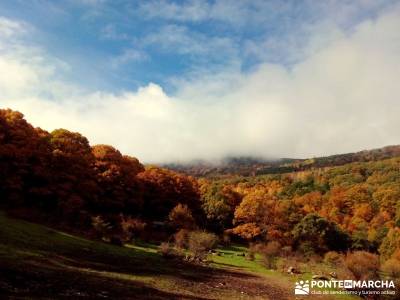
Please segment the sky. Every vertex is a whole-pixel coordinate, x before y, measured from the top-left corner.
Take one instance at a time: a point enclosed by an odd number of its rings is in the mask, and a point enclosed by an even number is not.
[[[117,0],[2,0],[0,4],[0,108],[9,108],[21,111],[29,122],[48,131],[60,128],[81,132],[93,144],[111,144],[125,154],[131,155],[146,163],[187,162],[195,159],[218,160],[228,156],[252,156],[268,158],[293,157],[302,158],[357,151],[400,143],[400,1],[372,0],[241,0],[185,1],[155,0],[139,1]]]

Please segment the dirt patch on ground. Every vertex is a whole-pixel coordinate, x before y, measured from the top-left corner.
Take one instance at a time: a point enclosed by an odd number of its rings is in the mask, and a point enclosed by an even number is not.
[[[211,291],[215,294],[221,294],[222,298],[224,298],[223,294],[233,294],[239,299],[280,299],[284,300],[289,299],[293,299],[290,294],[289,290],[276,282],[269,282],[266,278],[251,274],[242,272],[238,272],[216,271],[211,281],[202,283],[205,289]]]
[[[81,269],[74,266],[65,267],[65,260],[55,263],[54,259],[47,261],[42,259],[38,260],[33,259],[16,264],[9,262],[0,261],[0,297],[12,299],[74,299],[78,298],[91,299],[183,299],[192,300],[215,299],[269,299],[277,300],[296,299],[293,294],[293,288],[290,282],[283,282],[279,279],[262,277],[251,273],[212,268],[199,268],[195,266],[191,267],[187,265],[177,267],[175,274],[154,274],[150,281],[144,281],[119,277],[101,270],[87,269]]]

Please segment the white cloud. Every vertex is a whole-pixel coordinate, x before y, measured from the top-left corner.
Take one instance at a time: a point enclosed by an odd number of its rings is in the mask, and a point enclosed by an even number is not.
[[[136,49],[131,48],[129,49],[125,49],[121,54],[117,56],[112,58],[111,61],[112,66],[115,68],[119,67],[119,66],[134,62],[140,62],[145,61],[150,59],[148,55],[144,52]]]
[[[218,57],[222,56],[231,57],[236,51],[235,46],[231,39],[226,37],[221,37],[215,36],[211,37],[197,32],[193,32],[189,30],[184,26],[172,25],[166,25],[159,30],[158,32],[147,35],[140,43],[144,46],[155,46],[158,50],[168,52],[174,52],[180,54],[185,54],[194,56],[197,55],[207,55],[213,57],[217,56]]]
[[[107,24],[107,25],[103,27],[100,31],[100,37],[104,39],[115,40],[129,40],[129,36],[127,34],[118,32],[114,24]]]
[[[158,30],[160,31],[150,33],[136,43],[142,49],[155,53],[165,55],[180,56],[180,59],[175,61],[186,66],[185,77],[197,77],[205,72],[216,72],[227,67],[240,64],[239,43],[232,37],[214,35],[210,36],[203,33],[194,31],[182,25],[165,25]],[[176,78],[168,78],[168,82],[176,81]],[[178,77],[182,77],[181,73]]]
[[[111,58],[111,65],[115,68],[128,63],[148,61],[152,58],[145,52],[161,54],[186,56],[182,61],[186,64],[190,63],[188,73],[201,72],[205,65],[208,68],[219,69],[223,66],[236,63],[239,55],[239,45],[233,38],[224,36],[210,36],[203,33],[194,31],[182,25],[163,25],[156,31],[151,32],[144,36],[139,38],[131,38],[131,42],[132,46],[123,50],[122,53]],[[107,29],[107,38],[112,39],[128,39],[128,37],[116,33],[114,26],[110,25],[106,27]]]
[[[178,3],[173,1],[161,0],[151,0],[139,4],[138,13],[142,16],[149,19],[157,18],[181,22],[202,22],[211,20],[215,21],[224,22],[236,26],[241,26],[251,24],[268,22],[271,18],[288,10],[290,5],[281,1],[247,0],[235,1],[237,0],[218,0],[209,2],[200,0],[189,0]]]
[[[6,70],[11,76],[0,76],[0,105],[23,111],[30,122],[49,130],[60,127],[79,131],[86,135],[92,143],[109,143],[146,162],[155,162],[198,158],[217,159],[227,155],[260,155],[270,157],[303,157],[351,151],[400,143],[400,107],[399,103],[400,87],[398,80],[400,76],[400,8],[396,7],[374,20],[368,20],[356,26],[351,34],[345,33],[338,27],[325,28],[311,40],[307,54],[289,69],[277,64],[264,63],[250,73],[242,73],[239,68],[228,69],[217,74],[204,74],[196,79],[178,81],[178,91],[174,96],[168,95],[154,82],[135,91],[128,91],[114,94],[102,91],[82,92],[75,86],[60,89],[52,79],[54,71],[48,69],[48,57],[42,52],[43,59],[33,64],[20,55],[0,53],[0,75]],[[326,41],[318,38],[324,31],[335,32]],[[186,51],[200,51],[195,47]],[[32,49],[27,47],[24,55]]]
[[[18,22],[2,17],[0,17],[0,38],[5,39],[3,38],[7,38],[21,34],[26,32],[26,25],[22,23]]]
[[[182,21],[200,21],[208,18],[210,6],[206,1],[197,0],[193,0],[187,1],[183,4],[179,4],[169,1],[162,0],[160,1],[147,1],[139,4],[139,13],[146,18],[162,18],[175,20]]]
[[[71,0],[71,1],[76,3],[79,4],[94,6],[102,4],[103,4],[108,0]]]
[[[353,0],[349,1],[339,0],[321,1],[309,0],[301,1],[301,3],[293,3],[289,1],[272,0],[268,1],[262,0],[217,0],[213,1],[191,0],[186,0],[177,2],[170,0],[148,0],[139,4],[138,14],[148,19],[153,19],[157,18],[179,22],[195,22],[215,21],[227,23],[231,26],[240,27],[252,25],[258,26],[267,24],[279,17],[281,25],[285,26],[284,22],[294,24],[296,18],[307,18],[313,16],[311,19],[328,20],[340,25],[347,26],[354,22],[358,22],[361,16],[378,11],[392,4],[396,0]]]

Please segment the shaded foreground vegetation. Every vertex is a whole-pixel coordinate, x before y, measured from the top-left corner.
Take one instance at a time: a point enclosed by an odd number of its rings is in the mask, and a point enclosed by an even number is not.
[[[64,298],[125,299],[292,299],[292,286],[278,276],[263,277],[243,271],[244,269],[232,263],[229,255],[225,256],[225,260],[215,262],[219,268],[186,263],[163,258],[157,251],[157,246],[146,244],[136,246],[120,247],[91,241],[27,222],[8,218],[0,213],[0,298],[31,298],[60,299]],[[235,258],[234,252],[227,250]],[[247,263],[253,265],[253,261]]]

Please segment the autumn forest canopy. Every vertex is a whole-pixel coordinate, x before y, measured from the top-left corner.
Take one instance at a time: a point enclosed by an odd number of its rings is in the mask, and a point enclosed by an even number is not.
[[[199,229],[211,231],[220,236],[229,237],[240,242],[276,242],[280,245],[307,255],[316,254],[322,255],[330,251],[345,252],[351,250],[363,250],[378,254],[386,261],[400,252],[400,158],[396,152],[389,158],[349,163],[339,166],[314,167],[302,171],[252,176],[225,175],[219,178],[193,177],[155,166],[143,166],[136,158],[124,155],[110,145],[90,145],[87,138],[78,133],[62,129],[47,132],[28,123],[20,112],[2,108],[0,112],[0,196],[2,209],[14,215],[36,221],[72,229],[87,234],[97,234],[124,239],[126,235],[160,239],[180,230],[190,230]]]

